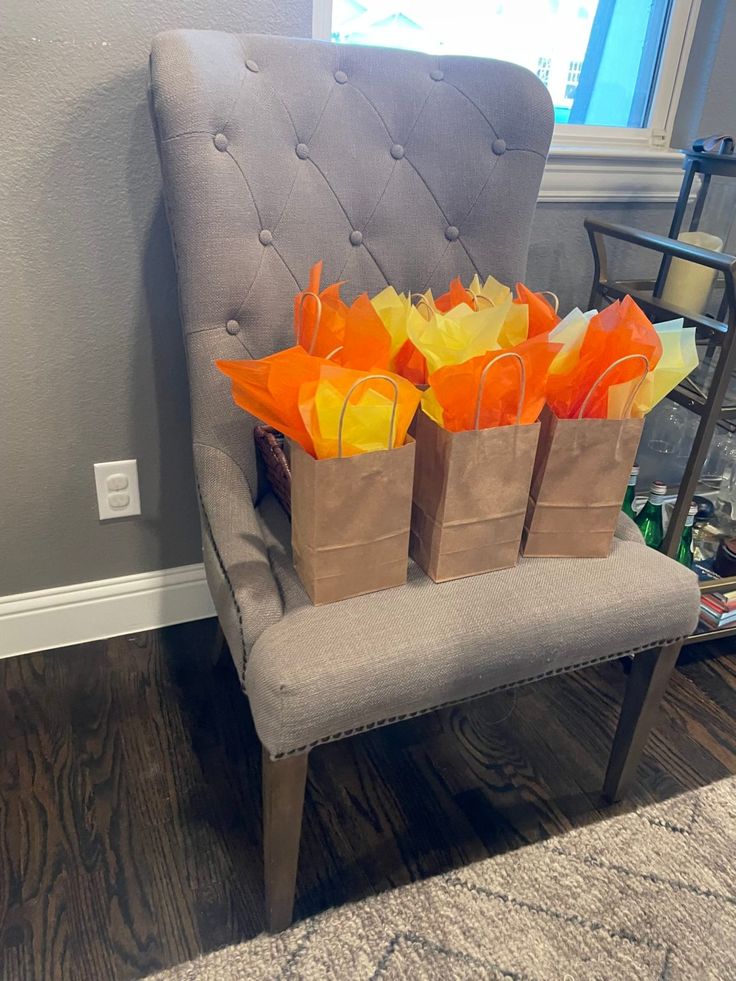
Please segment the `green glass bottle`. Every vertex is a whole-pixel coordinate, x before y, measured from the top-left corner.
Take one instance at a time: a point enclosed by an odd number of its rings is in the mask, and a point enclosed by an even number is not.
[[[664,497],[667,492],[667,486],[660,481],[654,481],[651,486],[648,500],[635,519],[646,544],[652,548],[660,549],[664,535],[662,508]]]
[[[692,503],[689,509],[688,513],[676,556],[676,560],[689,568],[692,566],[693,558],[693,528],[694,520],[698,510],[698,504]]]
[[[635,464],[632,468],[627,488],[622,507],[622,511],[632,519],[636,518],[636,513],[633,506],[635,495],[636,487],[639,471],[639,466]]]

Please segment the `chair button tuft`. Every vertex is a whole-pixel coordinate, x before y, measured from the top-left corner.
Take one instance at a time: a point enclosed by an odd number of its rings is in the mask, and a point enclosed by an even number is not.
[[[460,233],[459,229],[455,226],[448,226],[445,231],[445,236],[448,241],[452,242],[456,241],[460,237]]]
[[[251,59],[247,59],[245,63],[246,68],[250,71],[257,74],[260,70],[258,65],[255,61]]]
[[[336,81],[340,84],[344,84],[347,82],[348,78],[347,74],[343,70],[339,70],[334,73],[334,77]]]
[[[390,154],[394,159],[399,160],[403,158],[405,154],[405,150],[403,146],[399,144],[393,144],[390,149]]]
[[[444,78],[444,72],[439,69],[435,69],[430,72],[430,78],[435,81],[442,81]]]
[[[223,152],[227,149],[228,145],[228,140],[224,133],[219,132],[214,136],[213,141],[215,146],[219,151]]]
[[[262,229],[259,233],[259,240],[262,245],[267,246],[272,244],[273,240],[273,236],[270,230]]]
[[[349,238],[350,241],[353,246],[358,246],[362,244],[363,240],[363,235],[361,231],[356,229],[356,230],[351,231]]]
[[[305,160],[309,158],[310,153],[307,144],[301,142],[296,145],[296,154],[299,159]]]
[[[502,155],[506,152],[507,146],[505,140],[501,138],[498,138],[493,140],[492,146],[492,150],[494,154],[498,155]]]
[[[240,329],[240,325],[238,321],[234,319],[229,319],[226,324],[226,329],[229,335],[236,335]]]

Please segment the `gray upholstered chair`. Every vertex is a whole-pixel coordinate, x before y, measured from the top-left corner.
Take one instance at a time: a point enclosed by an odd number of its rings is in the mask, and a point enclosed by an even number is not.
[[[636,654],[605,784],[607,796],[618,798],[633,773],[680,645],[696,623],[699,596],[693,574],[644,546],[633,524],[623,518],[608,560],[522,560],[515,570],[435,585],[412,565],[407,586],[318,608],[311,606],[291,566],[289,521],[258,478],[250,419],[232,404],[227,381],[213,366],[214,359],[259,357],[292,343],[292,295],[305,285],[310,264],[323,257],[327,280],[347,279],[353,292],[378,290],[390,282],[401,290],[443,289],[451,276],[491,273],[508,284],[524,276],[530,225],[554,122],[546,88],[531,73],[513,64],[272,37],[176,30],[155,38],[152,56],[152,92],[168,210],[175,250],[190,377],[194,449],[208,583],[264,749],[264,834],[267,918],[270,929],[283,929],[291,920],[308,752],[321,744],[487,693],[628,654]]]

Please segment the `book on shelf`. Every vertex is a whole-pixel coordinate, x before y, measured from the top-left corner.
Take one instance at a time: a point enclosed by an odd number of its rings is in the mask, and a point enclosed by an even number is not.
[[[736,593],[706,593],[700,597],[703,602],[706,603],[714,609],[725,610],[736,610]]]
[[[725,592],[705,594],[701,597],[700,621],[710,628],[718,628],[736,623],[736,589]]]
[[[700,623],[705,625],[710,628],[716,629],[736,624],[736,612],[719,616],[715,615],[708,611],[701,609],[700,616]]]
[[[704,601],[708,601],[709,604],[720,609],[736,609],[736,590],[728,591],[716,591],[704,594],[701,598]]]

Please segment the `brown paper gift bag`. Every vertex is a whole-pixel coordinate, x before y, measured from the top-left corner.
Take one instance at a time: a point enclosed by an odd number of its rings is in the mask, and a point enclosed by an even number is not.
[[[342,425],[349,398],[359,382],[348,392],[343,406],[338,433],[338,457],[316,460],[295,443],[291,444],[291,471],[292,545],[294,566],[312,602],[319,605],[403,584],[407,579],[408,553],[415,446],[410,436],[402,447],[342,457]],[[391,419],[388,446],[392,443],[398,390],[392,379],[386,378],[395,388],[394,414]],[[385,376],[370,375],[364,381]]]
[[[618,517],[642,433],[644,419],[626,418],[638,390],[633,390],[621,419],[582,419],[588,399],[607,372],[629,358],[642,360],[646,365],[642,383],[648,370],[648,360],[641,355],[632,355],[611,364],[593,386],[576,419],[558,419],[547,406],[542,413],[540,438],[535,461],[523,537],[523,554],[528,557],[605,557],[609,554]]]
[[[512,567],[517,561],[533,466],[540,427],[538,423],[454,432],[447,431],[438,425],[420,408],[415,421],[416,452],[410,554],[435,583]],[[509,352],[491,360],[483,371],[476,409],[476,428],[479,418],[483,382],[489,366],[507,357],[516,358],[520,366],[519,416],[524,400],[524,364],[518,355]]]

